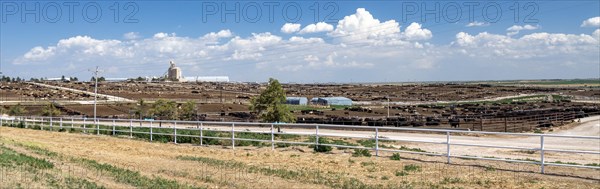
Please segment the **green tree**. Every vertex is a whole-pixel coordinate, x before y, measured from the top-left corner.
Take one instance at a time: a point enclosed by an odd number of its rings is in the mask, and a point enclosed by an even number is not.
[[[20,103],[19,102],[16,106],[12,106],[9,110],[9,115],[16,116],[21,116],[27,113],[27,110],[26,109],[22,107]]]
[[[285,92],[282,87],[278,80],[271,78],[270,77],[268,85],[266,89],[262,91],[260,95],[251,99],[251,103],[250,110],[256,113],[259,117],[261,119],[266,122],[282,122],[291,123],[295,122],[296,118],[289,110],[286,104],[285,105],[286,99]],[[280,127],[277,127],[279,133],[280,131]]]
[[[152,109],[152,115],[157,118],[165,120],[172,120],[176,119],[177,115],[177,103],[174,101],[159,99],[153,104]]]
[[[180,116],[179,116],[181,120],[195,120],[195,119],[197,116],[197,109],[196,104],[194,101],[190,100],[188,101],[182,105],[181,110]]]
[[[42,109],[42,115],[44,116],[48,116],[52,117],[53,116],[57,116],[61,114],[61,112],[58,108],[57,109],[53,103],[49,103],[47,106]]]

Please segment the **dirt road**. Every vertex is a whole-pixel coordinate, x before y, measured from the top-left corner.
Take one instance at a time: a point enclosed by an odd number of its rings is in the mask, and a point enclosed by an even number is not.
[[[57,86],[40,83],[30,82],[31,84],[54,89],[63,90],[72,92],[76,93],[87,94],[93,96],[94,96],[94,92],[85,91],[71,88]],[[100,98],[105,98],[107,99],[102,101],[121,102],[134,102],[133,100],[127,99],[126,98],[109,95],[103,94],[97,94],[99,99]],[[83,101],[78,101],[82,104],[93,104],[93,100],[81,100]]]

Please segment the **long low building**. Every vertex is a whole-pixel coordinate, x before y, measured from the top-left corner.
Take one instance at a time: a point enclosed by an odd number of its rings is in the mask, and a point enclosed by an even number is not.
[[[186,82],[228,82],[230,81],[228,76],[197,76],[195,77],[186,77],[184,78]]]
[[[286,97],[286,104],[297,105],[307,105],[308,101],[309,100],[305,97]]]
[[[351,99],[344,97],[316,97],[311,99],[311,103],[313,104],[324,105],[336,105],[347,106],[351,106],[353,102]]]

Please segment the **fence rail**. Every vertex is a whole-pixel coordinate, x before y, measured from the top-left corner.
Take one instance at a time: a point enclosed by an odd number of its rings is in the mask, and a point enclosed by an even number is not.
[[[593,140],[600,144],[600,137],[594,136],[561,135],[545,134],[474,131],[438,129],[430,129],[386,127],[336,125],[312,124],[283,124],[244,122],[216,122],[194,121],[162,120],[105,119],[92,119],[68,117],[0,117],[0,126],[8,126],[39,129],[44,130],[78,129],[88,134],[127,135],[131,137],[142,135],[148,137],[151,142],[155,137],[168,136],[170,142],[178,143],[178,138],[197,139],[200,145],[204,145],[204,139],[230,141],[233,150],[236,146],[236,142],[256,142],[269,143],[274,151],[276,145],[283,144],[304,145],[327,146],[354,149],[365,149],[374,151],[377,157],[383,151],[446,157],[446,163],[451,163],[453,158],[488,160],[534,164],[539,165],[541,173],[545,173],[545,166],[559,166],[596,169],[600,169],[596,164],[568,164],[545,161],[545,152],[558,152],[563,153],[586,154],[600,155],[600,149],[594,150],[556,149],[545,147],[545,139],[550,138]],[[451,150],[458,147],[473,147],[524,150],[539,152],[539,160],[525,160],[459,155],[453,154]],[[452,135],[466,134],[502,135],[528,137],[539,137],[539,142],[530,147],[480,144],[476,141],[469,143],[453,141],[452,136]],[[420,143],[426,143],[444,145],[446,149],[444,153],[405,150],[386,147],[380,143],[386,141]],[[372,147],[319,143],[319,137],[338,137],[374,140],[375,145]],[[391,132],[415,132],[438,133],[440,137],[435,140],[423,140],[388,138],[383,138],[381,134]],[[315,141],[299,141],[277,140],[275,138],[284,135],[290,135],[315,137]],[[364,136],[349,134],[324,133],[323,129],[331,131],[343,129],[358,133],[370,135]],[[269,137],[263,138],[251,138],[235,137],[241,133],[256,133]],[[307,132],[291,129],[286,133],[278,132],[274,129],[282,127],[308,130]],[[207,135],[206,132],[214,132],[225,133],[228,135]]]

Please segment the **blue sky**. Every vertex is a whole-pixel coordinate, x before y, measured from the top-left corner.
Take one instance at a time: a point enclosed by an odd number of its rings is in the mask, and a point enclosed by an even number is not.
[[[85,70],[99,65],[106,77],[160,76],[165,72],[169,60],[175,61],[186,76],[226,75],[236,81],[264,81],[273,76],[285,82],[354,82],[527,79],[574,78],[598,78],[600,74],[600,17],[600,3],[596,1],[350,1],[150,1],[143,2],[109,1],[70,2],[54,1],[0,1],[0,60],[4,74],[17,77],[58,77],[62,75],[88,78],[92,75]],[[239,23],[233,14],[222,15],[226,8],[238,13]],[[23,15],[24,9],[37,11],[38,15],[29,14]],[[102,17],[96,17],[96,10],[102,11]],[[72,17],[67,4],[74,7]],[[425,15],[425,9],[435,13]],[[273,6],[271,18],[269,6]]]

